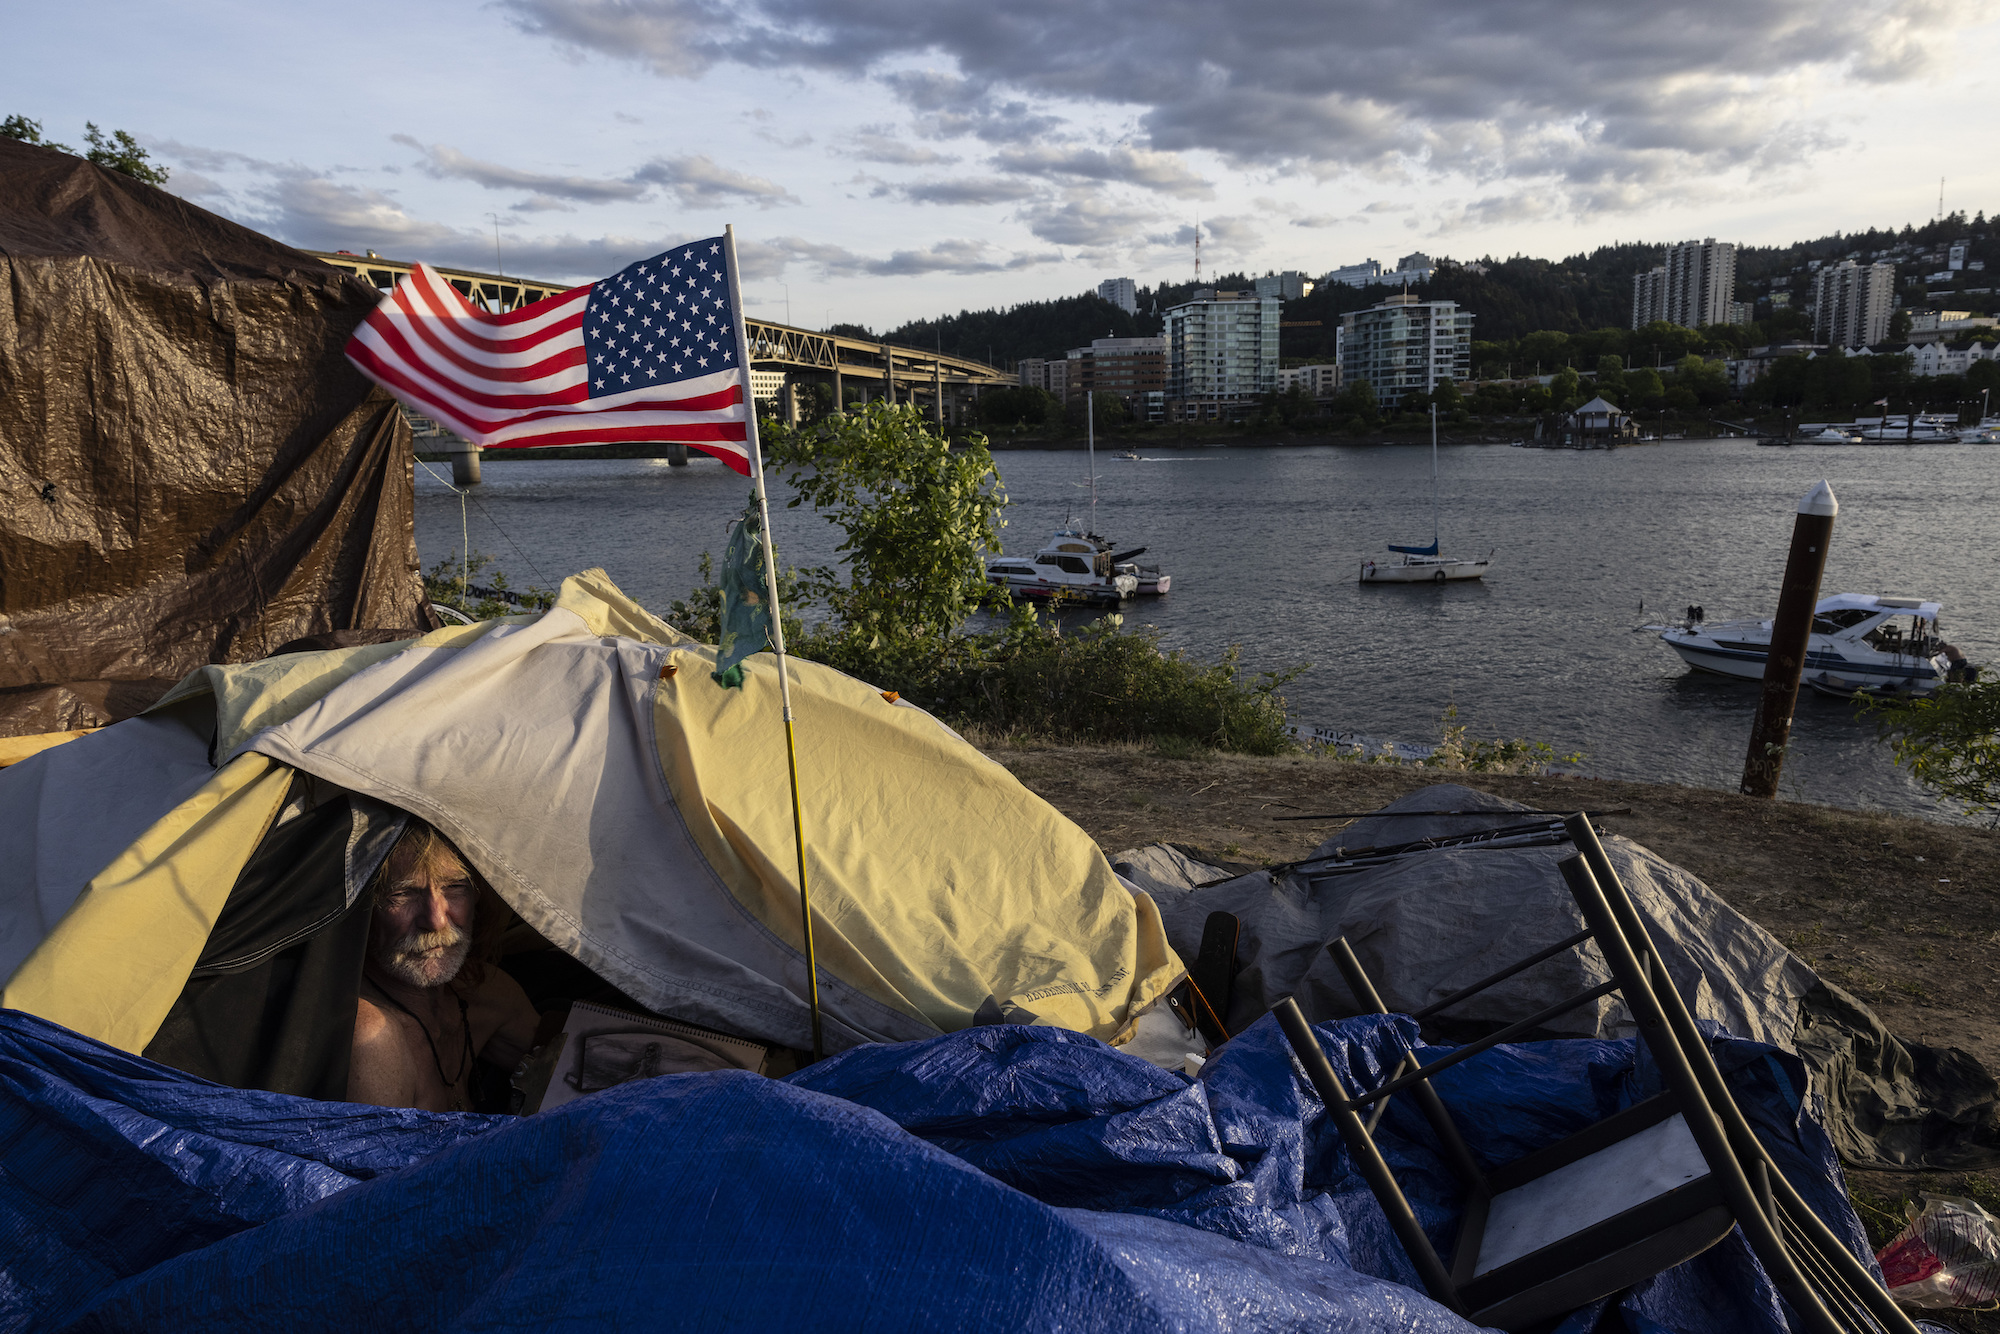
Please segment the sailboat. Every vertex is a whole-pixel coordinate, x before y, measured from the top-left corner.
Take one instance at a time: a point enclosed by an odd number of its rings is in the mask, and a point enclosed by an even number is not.
[[[1474,561],[1440,556],[1438,512],[1438,448],[1436,407],[1433,403],[1431,410],[1433,445],[1433,542],[1426,546],[1388,544],[1388,550],[1399,554],[1402,559],[1379,562],[1369,559],[1360,566],[1359,583],[1443,583],[1451,581],[1480,579],[1490,566],[1492,556]]]
[[[1131,597],[1167,594],[1172,579],[1157,566],[1141,566],[1135,561],[1147,548],[1114,551],[1112,544],[1095,533],[1097,478],[1094,461],[1094,392],[1086,394],[1087,446],[1089,452],[1090,522],[1083,526],[1072,516],[1032,559],[994,555],[985,558],[988,583],[1008,589],[1014,596],[1064,603],[1114,606]]]

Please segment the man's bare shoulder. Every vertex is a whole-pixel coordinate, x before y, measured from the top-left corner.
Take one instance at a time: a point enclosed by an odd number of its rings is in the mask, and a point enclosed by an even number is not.
[[[365,997],[357,998],[357,1008],[353,1042],[356,1047],[371,1046],[385,1042],[398,1042],[393,1021],[383,1008]]]
[[[417,1071],[411,1059],[407,1041],[396,1018],[367,998],[358,998],[347,1091],[348,1101],[384,1106],[414,1106],[417,1093]]]

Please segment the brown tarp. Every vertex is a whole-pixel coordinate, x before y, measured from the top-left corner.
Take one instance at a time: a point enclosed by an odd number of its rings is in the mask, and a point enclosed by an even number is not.
[[[306,636],[429,627],[413,533],[410,430],[392,401],[348,364],[341,348],[378,296],[360,280],[151,186],[69,155],[0,138],[0,736],[105,724],[143,709],[184,673],[204,663],[253,660]]]

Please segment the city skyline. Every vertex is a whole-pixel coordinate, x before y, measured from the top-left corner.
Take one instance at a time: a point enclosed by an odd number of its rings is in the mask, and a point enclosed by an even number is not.
[[[1123,274],[1145,285],[1193,278],[1193,222],[1201,217],[1204,274],[1328,269],[1406,253],[1561,256],[1619,240],[1721,236],[1749,246],[1930,218],[1945,176],[1945,209],[1990,210],[2000,198],[2000,168],[1976,150],[1978,116],[1938,116],[1939,106],[1986,104],[2000,62],[2000,26],[1911,0],[1826,11],[1792,0],[1615,14],[1592,7],[1441,4],[1421,22],[1353,6],[1317,13],[1258,3],[1166,25],[1120,8],[884,6],[870,17],[823,0],[759,0],[729,10],[685,0],[513,0],[456,11],[399,11],[370,1],[321,21],[214,0],[169,12],[135,6],[23,14],[11,31],[31,54],[0,112],[37,118],[50,138],[77,144],[85,121],[132,131],[173,174],[169,190],[304,248],[361,250],[552,280],[589,281],[678,240],[737,224],[752,313],[811,327],[836,319],[875,325],[1085,291]]]

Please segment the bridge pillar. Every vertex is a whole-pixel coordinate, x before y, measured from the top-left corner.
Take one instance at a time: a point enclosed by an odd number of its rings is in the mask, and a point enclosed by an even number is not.
[[[845,409],[844,396],[844,386],[842,373],[838,358],[838,351],[837,346],[834,353],[833,380],[833,392],[834,402],[833,409],[835,413],[844,413]]]
[[[481,447],[456,436],[450,436],[443,450],[451,459],[453,484],[461,487],[479,484],[481,479]]]
[[[884,364],[884,401],[892,407],[896,402],[896,388],[894,380],[893,359],[889,344],[885,342],[881,345],[881,353]]]
[[[933,384],[935,417],[937,432],[942,438],[945,432],[945,417],[941,358],[933,361]]]
[[[682,443],[667,445],[667,458],[670,467],[686,467],[689,463],[688,445]]]

